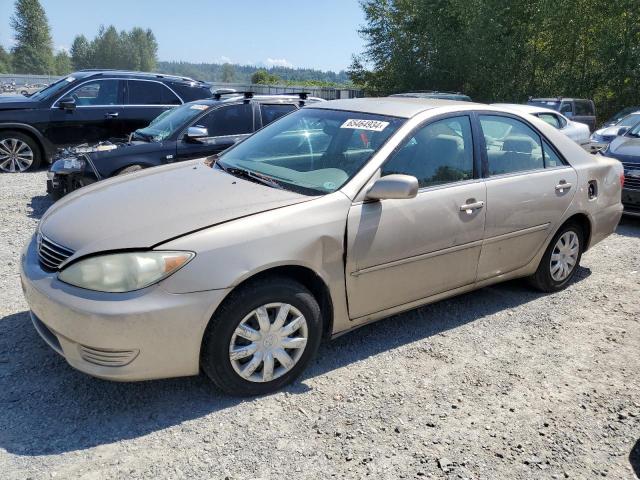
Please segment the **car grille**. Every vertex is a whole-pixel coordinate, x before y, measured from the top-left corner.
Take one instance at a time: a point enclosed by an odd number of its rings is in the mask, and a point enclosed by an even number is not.
[[[72,255],[74,254],[74,251],[58,244],[52,241],[43,235],[39,234],[38,245],[38,255],[41,266],[48,271],[54,271],[58,269],[60,265]]]
[[[632,170],[640,172],[640,163],[630,163],[622,162],[625,173],[625,179],[624,188],[634,190],[640,190],[640,176],[631,176],[627,173]]]
[[[83,345],[79,345],[80,354],[83,359],[84,360],[95,365],[113,367],[118,367],[126,365],[132,361],[137,357],[139,350],[114,350],[100,349]]]

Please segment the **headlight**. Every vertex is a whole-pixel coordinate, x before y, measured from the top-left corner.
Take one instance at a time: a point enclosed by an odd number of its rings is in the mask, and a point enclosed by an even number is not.
[[[148,251],[144,252],[116,253],[92,257],[76,262],[59,273],[58,278],[63,282],[86,289],[107,292],[126,292],[140,289],[156,283],[174,273],[189,262],[196,255],[191,252],[169,251]]]

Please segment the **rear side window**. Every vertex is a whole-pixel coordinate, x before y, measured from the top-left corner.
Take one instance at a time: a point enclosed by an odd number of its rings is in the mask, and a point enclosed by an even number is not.
[[[540,135],[525,123],[514,118],[490,115],[480,115],[480,122],[485,141],[488,172],[490,176],[540,169],[544,168],[543,150]]]
[[[416,177],[420,188],[461,181],[473,178],[473,146],[470,119],[466,116],[449,118],[431,123],[419,129],[385,164],[382,168],[382,176],[393,174],[404,174]]]
[[[167,87],[163,84],[158,82],[131,80],[128,81],[128,105],[179,105],[183,102]]]
[[[264,126],[285,115],[297,109],[293,104],[262,104],[261,107],[261,112],[262,122],[263,126]]]
[[[253,112],[251,104],[239,104],[235,105],[225,106],[215,109],[197,123],[208,129],[209,136],[222,136],[248,134],[253,132]]]
[[[580,116],[593,116],[594,114],[593,107],[590,101],[582,100],[577,100],[573,103],[575,103],[575,115]]]

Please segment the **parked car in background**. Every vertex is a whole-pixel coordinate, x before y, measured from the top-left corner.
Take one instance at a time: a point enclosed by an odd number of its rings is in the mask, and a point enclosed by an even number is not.
[[[590,131],[596,130],[596,116],[595,105],[592,100],[560,97],[556,98],[530,98],[528,102],[529,105],[547,108],[558,111],[566,117],[576,122],[584,123],[589,127]]]
[[[233,92],[225,97],[219,92],[214,98],[194,101],[164,112],[147,126],[132,133],[129,141],[115,145],[98,144],[94,152],[82,152],[74,151],[54,161],[48,173],[47,190],[55,200],[72,191],[96,181],[158,165],[213,155],[222,151],[280,117],[298,109],[305,104],[325,101],[316,97],[308,97],[306,93],[279,95],[255,95],[251,92]]]
[[[537,117],[546,122],[566,135],[580,145],[584,146],[589,143],[590,132],[589,127],[582,123],[573,121],[556,111],[551,109],[532,105],[510,104],[493,104],[495,105],[522,113],[527,113]]]
[[[34,327],[49,345],[78,370],[103,378],[124,381],[199,374],[202,370],[226,392],[243,395],[265,394],[292,382],[312,359],[323,336],[334,337],[376,320],[487,285],[524,276],[537,288],[551,293],[567,286],[577,271],[582,253],[614,232],[620,218],[622,166],[617,160],[590,154],[541,119],[502,108],[462,102],[388,97],[341,100],[311,104],[274,122],[225,151],[216,160],[200,159],[154,168],[91,185],[68,196],[48,209],[21,257],[21,279]]]
[[[602,124],[601,128],[605,128],[617,124],[623,118],[634,112],[640,111],[640,106],[631,106],[623,109],[619,111],[606,121]]]
[[[616,124],[596,130],[590,137],[592,151],[596,151],[603,148],[617,137],[623,135],[640,122],[640,110],[633,112],[619,120]]]
[[[43,160],[49,162],[59,148],[86,142],[93,143],[115,137],[124,137],[133,130],[148,125],[150,121],[163,112],[185,102],[212,96],[209,84],[187,78],[161,74],[108,70],[84,70],[70,75],[27,97],[0,97],[0,172],[19,172],[38,167]]]
[[[640,124],[637,124],[621,136],[616,136],[600,153],[605,156],[617,159],[622,163],[624,170],[624,187],[622,191],[622,202],[624,206],[624,213],[633,216],[640,216]]]
[[[436,99],[446,100],[465,101],[470,102],[472,101],[470,97],[459,92],[451,92],[429,91],[412,91],[410,92],[397,93],[389,96],[394,97],[411,97],[415,98]]]

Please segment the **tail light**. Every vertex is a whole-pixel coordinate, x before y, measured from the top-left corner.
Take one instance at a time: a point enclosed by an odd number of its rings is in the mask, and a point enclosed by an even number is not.
[[[625,178],[624,172],[620,174],[620,180],[621,188],[624,188]]]

